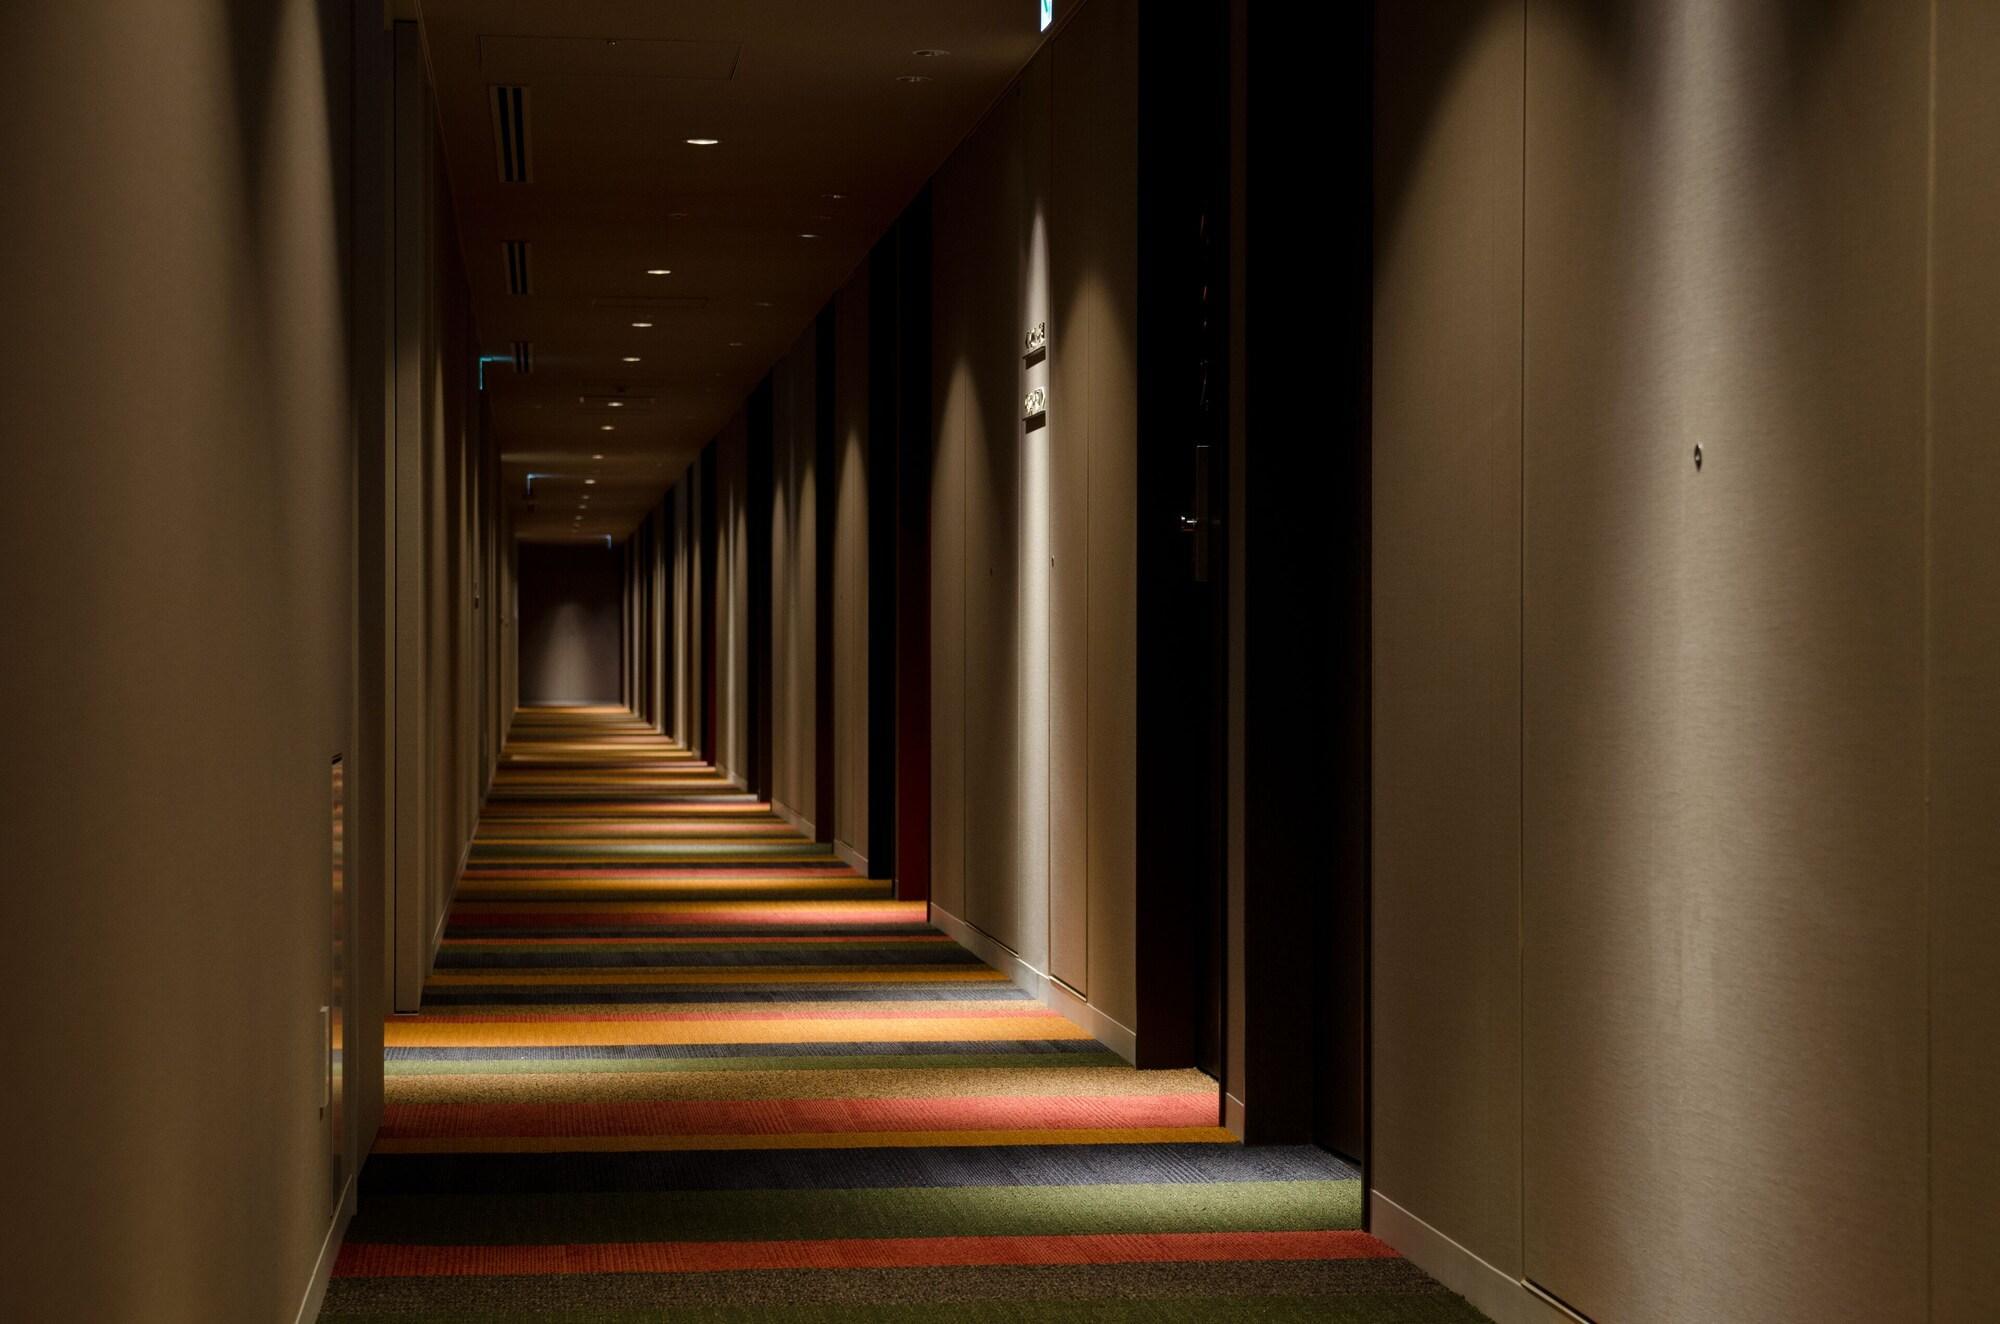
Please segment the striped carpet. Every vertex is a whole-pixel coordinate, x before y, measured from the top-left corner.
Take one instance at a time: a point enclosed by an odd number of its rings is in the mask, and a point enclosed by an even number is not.
[[[388,1024],[386,1112],[321,1317],[324,1321],[932,1320],[1377,1320],[1424,1324],[1481,1317],[1357,1227],[1360,1189],[1353,1169],[1313,1148],[1241,1148],[1218,1126],[1216,1085],[1198,1072],[1139,1072],[928,925],[923,903],[902,903],[621,709],[536,707],[519,713],[464,873],[422,1012]]]

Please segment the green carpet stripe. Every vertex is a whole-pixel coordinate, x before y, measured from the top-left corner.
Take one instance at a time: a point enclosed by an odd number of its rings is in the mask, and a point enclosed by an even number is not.
[[[513,1245],[601,1242],[810,1240],[836,1228],[846,1238],[1054,1235],[1172,1232],[1198,1226],[1203,1232],[1328,1230],[1354,1227],[1360,1213],[1360,1183],[1343,1180],[1183,1185],[1172,1184],[757,1191],[539,1193],[523,1195],[379,1197],[358,1216],[350,1236],[357,1241],[388,1244]]]
[[[1438,1287],[1404,1259],[1317,1262],[1114,1264],[807,1271],[778,1269],[690,1274],[611,1273],[563,1276],[559,1284],[521,1275],[453,1279],[450,1301],[457,1310],[501,1316],[527,1308],[595,1312],[586,1318],[660,1317],[659,1311],[722,1307],[840,1307],[997,1302],[1033,1303],[1144,1300],[1160,1303],[1197,1296],[1327,1303],[1329,1298],[1373,1298],[1384,1291],[1438,1295]],[[440,1298],[431,1280],[403,1278],[336,1280],[328,1301],[340,1318],[407,1318],[422,1313]]]

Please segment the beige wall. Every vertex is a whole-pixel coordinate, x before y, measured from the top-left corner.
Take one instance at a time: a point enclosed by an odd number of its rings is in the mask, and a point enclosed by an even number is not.
[[[1928,557],[1930,1025],[1931,1269],[1934,1320],[1960,1324],[1991,1318],[2000,1308],[2000,1148],[1994,1138],[1993,1117],[2000,1086],[2000,901],[2000,814],[1995,814],[1995,789],[2000,782],[2000,566],[1993,540],[2000,523],[2000,274],[2000,101],[2000,9],[1983,0],[1941,0],[1936,9],[1936,192],[1934,207],[1932,371]]]
[[[750,675],[748,629],[747,508],[747,436],[745,415],[739,410],[712,444],[710,452],[716,464],[716,571],[717,578],[716,649],[718,722],[715,761],[721,771],[739,781],[744,780],[747,768],[749,729],[748,712]]]
[[[391,749],[379,720],[391,613],[384,599],[392,416],[387,36],[337,3],[85,3],[7,9],[0,32],[11,102],[0,145],[19,176],[1,198],[0,429],[10,444],[0,519],[0,676],[16,702],[0,756],[0,838],[7,843],[0,944],[12,995],[0,1015],[14,1069],[0,1107],[7,1191],[0,1231],[8,1249],[0,1315],[23,1320],[276,1321],[298,1314],[335,1217],[334,1152],[365,1152],[380,1108],[380,1022],[386,1006],[385,807]],[[477,520],[490,507],[471,402],[438,398],[429,436],[462,466],[438,469],[425,579],[441,604],[442,708],[426,712],[456,773],[437,793],[440,823],[475,803],[490,621],[470,599],[505,545]],[[320,1015],[333,981],[329,770],[337,755],[347,764],[347,1135],[334,1137],[320,1105],[327,1070]],[[357,47],[381,104],[351,102]]]
[[[520,656],[522,701],[529,703],[612,703],[619,698],[621,633],[619,615],[623,572],[620,552],[599,545],[527,544],[519,549]]]
[[[865,262],[835,296],[835,395],[832,602],[834,793],[832,836],[837,850],[865,871],[869,852],[869,500],[869,268]]]
[[[1374,515],[1373,1018],[1372,1186],[1507,1274],[1520,1272],[1519,683],[1522,27],[1519,8],[1464,3],[1445,43],[1416,7],[1379,6]]]
[[[385,414],[380,522],[372,505],[363,511],[365,531],[384,540],[382,554],[362,588],[364,611],[379,601],[384,611],[380,644],[385,667],[379,702],[383,746],[392,753],[378,783],[360,779],[358,794],[382,796],[384,866],[391,881],[389,919],[384,935],[394,1009],[417,1010],[499,745],[480,746],[480,729],[511,714],[479,680],[490,665],[487,603],[478,585],[494,575],[489,561],[512,536],[497,489],[497,458],[477,389],[477,342],[420,42],[414,24],[400,23],[392,36],[395,76],[368,85],[391,103],[392,125],[382,167],[394,175],[387,236],[394,268],[386,288],[367,291],[388,310],[390,400]]]
[[[1130,1054],[1138,1028],[1132,922],[1135,758],[1136,418],[1133,331],[1136,321],[1136,6],[1121,0],[1093,0],[1056,36],[933,181],[934,470],[932,500],[932,882],[934,911],[946,927],[1001,958],[1114,1046]],[[1047,426],[1024,429],[1021,399],[1035,385],[1050,392]],[[1026,363],[1022,340],[1028,326],[1050,322],[1048,361]]]
[[[815,451],[816,347],[813,329],[809,326],[772,372],[772,647],[772,784],[775,806],[808,833],[816,830],[819,807],[816,802],[816,681],[818,480]]]
[[[1544,1318],[1520,1277],[1600,1320],[1974,1319],[1994,1309],[1990,1102],[1995,1076],[1995,983],[1972,954],[1995,935],[1991,786],[1996,760],[1992,559],[1983,540],[2000,498],[1992,441],[1994,130],[1989,94],[2000,32],[1973,6],[1893,6],[1544,3],[1379,8],[1375,415],[1374,1158],[1375,1226],[1500,1319]]]

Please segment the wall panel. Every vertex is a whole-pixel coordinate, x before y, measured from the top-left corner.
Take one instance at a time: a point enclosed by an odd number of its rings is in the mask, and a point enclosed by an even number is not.
[[[1020,429],[1015,407],[1015,332],[1020,272],[1017,228],[1021,199],[1021,99],[1019,87],[1010,90],[963,147],[953,166],[969,187],[969,226],[958,238],[953,258],[972,267],[972,315],[965,320],[962,347],[970,388],[964,411],[965,647],[965,918],[1010,949],[1021,953],[1022,860],[1018,831],[1024,808],[1020,801]]]
[[[1373,1188],[1505,1272],[1519,1272],[1519,651],[1521,395],[1520,287],[1523,41],[1519,6],[1378,6],[1374,435],[1373,954]]]
[[[1928,14],[1922,6],[1851,6],[1833,23],[1821,5],[1695,6],[1638,0],[1620,6],[1547,5],[1535,11],[1528,50],[1524,664],[1524,1214],[1527,1275],[1590,1316],[1627,1319],[1916,1318],[1924,1298],[1923,668],[1925,228]]]
[[[1086,223],[1096,209],[1052,205],[1048,216],[1051,296],[1048,314],[1051,342],[1063,352],[1050,354],[1044,372],[1049,394],[1048,433],[1059,442],[1047,446],[1050,547],[1048,657],[1049,679],[1049,973],[1086,997],[1090,987],[1088,953],[1090,880],[1091,559],[1090,324],[1101,315],[1101,283],[1091,268]],[[1049,193],[1052,199],[1090,198],[1103,163],[1089,150],[1087,133],[1065,122],[1053,138]],[[1087,96],[1096,72],[1073,53],[1074,32],[1052,55],[1053,97],[1066,109]]]
[[[972,410],[973,383],[965,346],[977,305],[973,284],[975,269],[964,237],[980,222],[976,180],[956,157],[941,169],[933,184],[933,475],[930,493],[932,685],[931,702],[932,770],[932,899],[934,908],[954,916],[966,915],[965,869],[967,726],[965,582],[968,562],[966,511],[968,413]]]
[[[716,466],[716,637],[717,767],[738,782],[745,781],[749,743],[750,668],[748,614],[748,445],[745,415],[739,410],[710,446]]]
[[[1135,882],[1137,470],[1136,457],[1137,7],[1125,0],[1094,0],[1047,45],[933,181],[934,462],[932,526],[934,902],[949,919],[1003,949],[1029,984],[1051,974],[1081,998],[1049,994],[1129,1052],[1136,1032]],[[1037,385],[1049,393],[1046,422],[1024,426],[1022,398]],[[1046,357],[1027,361],[1022,337],[1038,321],[1051,328]]]
[[[2000,1097],[2000,940],[2000,816],[1994,809],[2000,774],[2000,564],[1992,539],[2000,517],[2000,247],[2000,10],[1983,0],[1940,0],[1937,15],[1933,420],[1930,487],[1930,746],[1931,1136],[1933,1318],[1943,1324],[1967,1324],[2000,1316],[2000,1151],[1993,1134],[1994,1101]]]
[[[1082,385],[1085,402],[1069,416],[1085,420],[1088,538],[1087,874],[1090,891],[1085,922],[1090,1006],[1122,1030],[1138,1034],[1137,870],[1138,478],[1138,215],[1139,7],[1133,0],[1103,0],[1079,12],[1055,46],[1058,77],[1054,150],[1067,183],[1055,196],[1055,250],[1075,274],[1076,285],[1058,291],[1055,305],[1079,323],[1055,352],[1065,382]],[[1081,353],[1086,382],[1068,370],[1070,355]]]
[[[869,274],[865,262],[835,297],[835,401],[833,572],[833,713],[834,769],[833,842],[852,862],[865,869],[869,852],[869,519]]]
[[[315,1264],[342,1214],[339,1152],[366,1153],[380,1101],[380,1028],[388,1003],[385,871],[394,749],[383,711],[395,680],[394,550],[429,577],[428,550],[455,558],[456,604],[426,643],[458,642],[445,682],[462,687],[486,665],[467,592],[481,539],[469,478],[485,463],[475,411],[460,411],[457,524],[443,545],[397,535],[393,439],[388,36],[347,4],[182,2],[169,5],[76,4],[0,17],[11,102],[0,145],[20,180],[0,197],[1,306],[0,429],[9,439],[10,484],[0,496],[0,674],[18,703],[0,752],[0,824],[10,885],[0,889],[0,947],[15,995],[0,1012],[7,1044],[34,1069],[12,1072],[0,1111],[8,1194],[0,1226],[9,1250],[0,1313],[11,1319],[214,1321],[308,1319]],[[456,763],[420,762],[422,817],[446,823],[476,797],[479,769],[461,744],[486,716],[463,688],[429,695]],[[340,1145],[321,1102],[330,1063],[320,1012],[338,978],[345,1001],[344,1075],[354,1147]],[[329,783],[335,757],[347,774],[346,898],[365,940],[333,931]],[[425,377],[441,341],[419,331],[408,360]]]
[[[818,497],[814,433],[816,365],[815,337],[809,328],[773,369],[772,613],[773,798],[780,811],[811,833],[820,811],[816,801],[816,688]]]

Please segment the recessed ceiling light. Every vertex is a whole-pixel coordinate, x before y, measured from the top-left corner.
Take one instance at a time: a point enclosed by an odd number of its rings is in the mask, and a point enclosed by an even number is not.
[[[922,48],[912,51],[913,56],[921,58],[937,58],[946,56],[951,53],[947,50],[935,48]]]
[[[634,329],[649,329],[653,327],[654,323],[650,321],[635,321],[630,324]]]
[[[816,239],[820,237],[817,233],[807,232],[802,232],[799,236],[801,239],[810,240]]]
[[[646,275],[657,277],[671,274],[671,269],[647,269]]]
[[[933,81],[929,76],[907,74],[897,76],[897,81],[908,84],[919,84]]]
[[[699,137],[692,137],[685,140],[688,145],[703,146],[711,146],[718,145],[720,140],[715,138]]]
[[[772,302],[768,300],[758,300],[753,302],[753,306],[761,308],[769,308],[773,306]]]
[[[601,460],[605,458],[601,452],[592,456],[593,460]]]
[[[623,362],[628,363],[637,363],[642,361],[640,356],[624,356]]]
[[[584,480],[586,485],[594,485],[597,479],[589,478]]]
[[[607,403],[609,408],[618,408],[623,407],[624,402],[617,400],[613,400]]]
[[[728,343],[730,347],[743,347],[744,342],[740,341],[732,341]]]
[[[600,425],[600,430],[608,432],[614,430],[614,425],[612,425],[607,423],[607,424]]]

